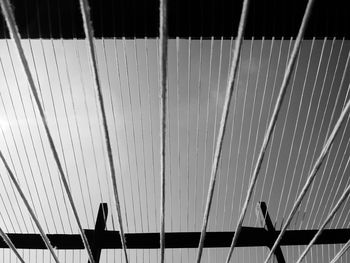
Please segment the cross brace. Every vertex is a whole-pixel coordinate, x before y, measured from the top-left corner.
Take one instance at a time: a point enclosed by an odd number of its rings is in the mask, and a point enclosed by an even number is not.
[[[101,204],[95,230],[88,229],[84,231],[93,250],[94,256],[97,259],[102,249],[122,249],[119,231],[109,231],[105,230],[105,221],[107,214],[107,204]],[[255,227],[243,227],[237,242],[237,247],[266,247],[271,248],[280,231],[271,231],[267,225],[267,229]],[[197,248],[199,243],[200,236],[200,232],[169,232],[165,234],[165,248]],[[160,245],[160,233],[125,233],[127,249],[159,249]],[[57,249],[81,250],[85,248],[79,234],[47,234],[48,237],[53,247]],[[8,236],[17,248],[24,249],[47,249],[44,242],[39,234],[27,234],[9,233]],[[294,246],[307,245],[312,239],[318,230],[287,230],[284,235],[279,246]],[[350,229],[325,229],[315,244],[342,244],[347,242],[350,238]],[[221,247],[230,247],[235,232],[208,232],[205,239],[204,246],[208,248]],[[2,240],[0,240],[0,248],[8,248],[7,244]],[[104,206],[105,213],[103,216],[102,210]]]

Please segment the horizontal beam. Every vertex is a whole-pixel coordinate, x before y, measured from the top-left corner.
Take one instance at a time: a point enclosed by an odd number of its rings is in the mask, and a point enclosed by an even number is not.
[[[280,232],[276,231],[272,234],[263,228],[243,227],[243,228],[238,240],[237,247],[271,247]],[[165,234],[165,248],[194,248],[198,247],[200,232],[169,232]],[[159,248],[159,233],[125,233],[127,246],[130,249],[155,249]],[[79,234],[47,234],[52,245],[57,249],[84,249],[83,243]],[[39,234],[25,234],[9,233],[8,236],[17,248],[26,249],[47,249]],[[286,246],[307,245],[318,230],[287,230],[280,244],[282,246]],[[315,244],[342,244],[347,242],[350,238],[350,229],[330,229],[324,230]],[[204,247],[229,247],[234,236],[234,232],[207,232]],[[100,242],[98,246],[102,249],[121,249],[120,235],[118,231],[103,231],[99,237]],[[94,241],[94,230],[85,230],[89,241]],[[9,248],[2,239],[0,242],[0,248]]]
[[[224,37],[225,38],[236,37],[243,0],[178,0],[169,2],[168,19],[169,37],[194,38]],[[115,38],[123,37],[130,38],[154,38],[158,36],[159,30],[159,0],[90,0],[93,24],[96,37]],[[15,16],[22,38],[85,38],[78,0],[10,0],[14,6]],[[277,38],[296,36],[300,26],[305,9],[307,1],[251,0],[247,23],[244,38],[249,39],[253,36],[257,39],[264,37],[269,38],[273,36]],[[343,37],[349,39],[350,32],[349,28],[350,20],[348,13],[348,0],[318,0],[314,6],[312,14],[306,30],[304,38]],[[0,38],[9,37],[6,28],[0,25]]]

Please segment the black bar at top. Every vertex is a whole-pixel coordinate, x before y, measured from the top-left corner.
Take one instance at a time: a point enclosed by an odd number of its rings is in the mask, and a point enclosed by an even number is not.
[[[243,227],[239,237],[237,247],[271,247],[279,234],[279,230],[272,234],[263,228]],[[173,232],[165,234],[165,244],[166,248],[194,248],[198,247],[200,232]],[[159,233],[126,233],[127,249],[155,249],[159,248]],[[79,234],[47,234],[48,237],[53,247],[57,249],[84,249],[83,243]],[[9,233],[8,236],[17,248],[26,249],[47,249],[39,234],[19,234]],[[287,230],[284,235],[280,244],[281,246],[302,245],[308,245],[318,230]],[[350,238],[350,229],[326,229],[321,235],[316,242],[316,244],[342,244],[347,242]],[[230,247],[235,232],[207,232],[204,247]],[[120,235],[118,231],[104,231],[100,233],[99,242],[99,249],[121,249]],[[85,230],[88,238],[89,242],[94,240],[94,230]],[[0,242],[0,248],[9,248],[2,239]]]
[[[227,38],[236,37],[243,0],[175,0],[169,2],[169,34],[170,38],[178,37],[183,38],[199,38],[222,37]],[[146,37],[151,38],[158,37],[159,28],[159,0],[90,0],[93,24],[96,37],[115,38],[142,38]],[[22,37],[39,38],[85,38],[78,0],[10,0],[14,7],[16,20]],[[264,36],[267,38],[296,37],[300,26],[307,2],[307,0],[251,0],[247,24],[244,37],[249,39],[253,36],[258,39]],[[314,37],[319,38],[330,37],[345,38],[349,39],[350,33],[350,18],[348,11],[347,0],[317,0],[312,11],[312,15],[305,34],[306,39]],[[0,33],[0,38],[8,37],[7,30],[1,18]]]

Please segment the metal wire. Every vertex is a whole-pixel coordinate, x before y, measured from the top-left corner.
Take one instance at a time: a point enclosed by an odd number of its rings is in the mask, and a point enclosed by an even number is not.
[[[1,0],[1,7],[11,36],[17,49],[18,54],[22,63],[23,68],[26,74],[31,90],[36,102],[47,136],[49,140],[50,146],[54,156],[56,162],[69,199],[72,208],[81,233],[82,238],[85,246],[88,252],[91,262],[94,262],[90,247],[89,246],[88,241],[81,224],[70,190],[68,184],[67,180],[60,162],[58,154],[56,149],[50,132],[48,126],[46,118],[40,101],[37,90],[26,59],[22,45],[20,41],[20,37],[11,6],[8,0]]]
[[[87,0],[80,0],[80,6],[82,15],[85,34],[87,39],[87,43],[89,51],[90,56],[90,61],[92,65],[92,71],[100,109],[100,112],[102,116],[103,129],[106,145],[108,156],[109,165],[114,194],[116,204],[118,220],[119,223],[121,240],[122,245],[126,261],[128,263],[128,258],[126,248],[126,242],[123,225],[120,205],[117,185],[114,165],[113,156],[108,128],[101,86],[100,80],[97,67],[97,62],[93,40],[93,32],[92,23],[90,17],[90,8]]]
[[[245,201],[241,211],[239,219],[236,228],[235,233],[226,261],[228,263],[231,257],[234,248],[237,242],[239,235],[241,231],[245,214],[256,183],[265,153],[277,120],[278,115],[281,108],[283,99],[285,95],[286,91],[296,59],[304,32],[311,13],[311,9],[314,2],[313,0],[309,0],[304,16],[293,50],[283,81],[276,103],[274,111],[267,131],[265,135],[261,149],[258,156],[257,160],[247,193]]]
[[[346,105],[334,127],[334,128],[322,150],[321,153],[315,163],[312,170],[309,175],[305,184],[297,198],[290,213],[273,246],[270,251],[268,256],[264,262],[267,263],[269,259],[270,259],[276,248],[280,242],[284,234],[292,219],[300,205],[302,200],[313,181],[323,161],[328,153],[337,133],[340,129],[342,123],[344,122],[346,114],[347,114],[350,108],[350,99]]]
[[[248,9],[249,1],[245,0],[243,3],[242,12],[238,30],[238,35],[236,40],[234,54],[233,59],[230,70],[230,74],[228,79],[228,83],[226,92],[225,97],[218,135],[217,143],[215,148],[213,164],[212,163],[211,176],[209,186],[208,193],[201,232],[196,262],[199,263],[201,259],[204,243],[208,221],[211,204],[214,192],[215,184],[220,157],[221,155],[223,140],[226,128],[228,115],[237,73],[238,67],[238,63],[241,50],[242,40],[247,18]]]

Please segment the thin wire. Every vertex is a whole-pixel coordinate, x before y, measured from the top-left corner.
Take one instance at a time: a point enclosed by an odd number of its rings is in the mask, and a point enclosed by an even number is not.
[[[89,223],[85,201],[83,193],[83,190],[80,175],[80,170],[78,167],[77,156],[74,145],[71,128],[70,125],[68,118],[67,108],[65,98],[63,92],[63,88],[62,84],[61,75],[59,69],[57,58],[56,50],[53,43],[53,39],[50,40],[54,56],[55,65],[56,67],[61,96],[63,103],[64,113],[68,130],[70,144],[72,149],[73,155],[74,165],[76,172],[78,180],[80,193],[82,198],[83,205],[85,216],[89,226]],[[92,217],[93,219],[93,212],[91,200],[91,196],[89,196],[90,203],[91,209]],[[63,147],[62,150],[63,152]]]
[[[85,212],[87,223],[89,222],[86,210],[85,201],[83,197],[83,193],[82,189],[81,184],[80,174],[77,162],[75,146],[73,142],[72,133],[66,109],[66,103],[65,98],[63,94],[63,88],[62,86],[61,75],[59,71],[57,56],[52,37],[50,41],[53,51],[54,57],[59,83],[65,114],[69,134],[69,138],[73,152],[74,163],[78,178],[81,195],[83,199],[84,210]],[[64,56],[65,70],[67,78],[70,91],[71,91],[71,82],[70,77],[67,70],[68,66],[67,63],[66,52],[63,41],[62,32],[62,19],[60,9],[60,5],[58,1],[56,6],[58,17],[58,27]],[[87,188],[91,214],[92,218],[94,218],[91,198],[90,189],[87,179],[86,167],[83,160],[83,164]],[[71,92],[71,97],[74,114],[75,122],[77,130],[79,142],[80,142],[80,132],[77,126],[74,101]],[[51,24],[50,25],[50,31],[51,29]],[[83,153],[81,157],[83,158]],[[65,256],[66,258],[66,251]],[[62,150],[63,152],[63,147]],[[98,182],[99,184],[99,179]],[[50,22],[51,23],[51,19]]]
[[[216,135],[217,117],[219,94],[221,79],[222,64],[223,38],[222,36],[220,42],[219,61],[218,75],[217,82],[216,98],[215,109],[214,119],[213,134],[214,132],[212,144],[214,147]],[[219,193],[221,193],[220,189],[221,187],[220,181],[222,169],[222,161],[221,159],[219,166],[218,186],[218,190],[216,192],[216,198],[215,215],[215,226],[217,226],[218,213],[219,201]],[[216,252],[216,262],[217,260],[217,249]],[[238,65],[238,69],[239,71],[239,67]]]
[[[9,154],[12,166],[15,167],[12,157],[10,153],[10,149],[9,147],[5,136],[2,127],[1,128],[2,136],[3,136],[6,146],[7,150]],[[14,140],[14,136],[13,134],[11,125],[9,126],[10,128],[11,134],[13,139],[16,150],[17,156],[19,156],[19,154],[16,141]],[[25,219],[24,218],[23,213],[21,209],[19,209],[26,231],[28,232],[28,227]],[[12,191],[14,194],[16,202],[18,208],[20,207],[17,196],[15,193],[15,191],[12,184],[10,184],[11,186]],[[2,60],[0,60],[0,62],[5,81],[5,83],[7,79],[6,77]],[[11,200],[8,193],[7,188],[6,186],[5,188],[6,194],[8,198],[8,200]],[[19,230],[22,232],[21,228],[16,216],[15,217],[15,218],[19,227]],[[5,113],[6,116],[6,109],[4,103],[2,103]],[[14,210],[12,205],[11,207],[14,215],[16,215],[16,214]],[[2,177],[0,175],[1,180],[3,183],[5,185]],[[19,158],[20,162],[21,164],[21,158]],[[7,115],[6,118],[8,119]],[[7,86],[9,85],[7,84],[6,84]]]
[[[243,125],[245,113],[246,102],[248,85],[250,81],[250,74],[249,74],[251,67],[253,48],[254,37],[252,37],[251,42],[249,54],[249,58],[248,71],[246,83],[244,91],[244,95],[242,112],[241,117],[239,137],[238,144],[238,148],[236,157],[235,168],[235,172],[234,187],[232,197],[234,199],[236,187],[237,185],[238,163],[239,158],[241,150],[241,146],[243,129]],[[234,206],[235,202],[232,202],[231,209],[230,222],[229,227],[231,228],[233,216]],[[239,89],[238,85],[236,89]],[[239,84],[240,83],[236,84],[239,85]]]
[[[131,96],[130,80],[129,73],[129,67],[128,58],[126,50],[125,38],[122,39],[123,47],[124,63],[126,70],[126,75],[128,95],[131,114],[132,132],[131,132],[133,140],[134,151],[135,155],[136,179],[139,175],[139,166],[138,162],[136,144],[134,118],[134,113],[132,101]],[[141,225],[141,230],[143,233],[143,228],[142,221],[143,223],[142,209],[140,193],[140,183],[138,179],[137,180],[137,192],[139,200],[140,221]]]
[[[284,39],[283,37],[280,41],[280,43],[277,61],[276,71],[274,77],[270,99],[269,107],[267,117],[269,119],[271,111],[273,101],[273,97],[274,97],[277,79],[278,74],[281,67],[280,65],[281,61],[281,53],[283,45]],[[260,200],[262,200],[266,182],[268,168],[269,166],[271,153],[272,151],[272,147],[270,147],[269,150],[268,154],[266,167],[265,171],[264,176],[260,198]],[[291,39],[289,42],[288,49],[285,66],[287,65],[291,44]],[[275,145],[274,144],[275,133],[273,133],[271,141],[271,145]],[[265,127],[265,131],[266,133],[268,123],[267,121]],[[279,213],[279,205],[277,211],[276,215],[280,214]],[[267,207],[269,207],[269,203],[267,203]],[[280,201],[281,203],[281,199],[280,197]]]
[[[331,263],[336,263],[347,251],[350,247],[350,239],[341,249],[334,257],[330,262]],[[347,259],[346,262],[348,262]]]
[[[234,97],[233,104],[234,106],[232,115],[232,119],[231,132],[229,146],[229,152],[227,165],[226,172],[225,189],[224,210],[222,220],[222,232],[224,229],[226,214],[226,207],[228,192],[228,184],[229,173],[231,166],[232,150],[233,136],[233,132],[235,124],[235,119],[237,104],[237,90],[238,90],[237,86],[240,81],[241,71],[241,65],[242,61],[241,56],[239,60],[238,71],[238,75],[237,79],[236,88],[234,91]],[[232,46],[232,37],[231,37],[229,54],[230,53],[229,62],[229,64],[231,60]]]
[[[287,66],[289,57],[292,44],[292,39],[291,37],[289,43],[288,48],[288,52],[286,58],[285,65],[285,69]],[[270,162],[270,158],[272,150],[272,147],[270,147],[268,156],[267,161],[267,163],[265,173],[265,178],[263,179],[265,180],[267,172]],[[280,195],[277,211],[276,215],[279,215],[280,208],[282,200],[282,195]],[[275,132],[274,131],[272,138],[271,145],[275,144],[274,143],[275,136]],[[275,76],[274,85],[276,84],[277,73]],[[273,101],[271,98],[270,105],[270,106],[272,105],[272,101]],[[270,107],[268,117],[269,116],[270,116]],[[265,186],[265,181],[263,182],[264,186],[263,189]],[[267,130],[267,126],[266,124],[265,130]],[[277,225],[277,218],[275,222]],[[297,69],[294,70],[297,71]],[[291,99],[290,97],[289,100]],[[271,187],[270,190],[271,192]],[[284,219],[284,214],[283,217]],[[284,179],[286,179],[285,177]],[[269,205],[268,203],[267,205]]]
[[[270,73],[270,69],[272,61],[271,58],[274,45],[275,38],[273,36],[272,40],[272,44],[271,42],[268,60],[268,65],[265,77],[264,89],[261,103],[259,113],[258,126],[256,127],[260,127],[261,118],[263,110],[263,104],[264,106],[266,92],[267,84]],[[254,155],[251,163],[251,167],[250,174],[252,174],[252,170],[253,166],[254,158],[256,150],[258,136],[259,132],[259,128],[257,134],[255,138],[254,149],[253,151]],[[252,212],[253,209],[250,210],[249,221],[251,220]],[[269,106],[270,105],[271,105],[272,98],[274,94],[274,92],[273,91],[270,102]],[[254,191],[252,199],[254,200],[255,196],[255,191]],[[270,111],[269,112],[267,116],[268,119]],[[265,172],[264,179],[265,179],[266,174]],[[256,221],[257,223],[258,218],[257,216]],[[266,130],[266,126],[264,131],[265,132]],[[262,196],[263,192],[263,190],[261,193]],[[257,254],[257,249],[256,252]],[[270,106],[269,109],[270,110]]]
[[[52,86],[51,79],[49,75],[47,59],[42,40],[40,37],[40,43],[43,56],[44,60],[46,74],[47,76],[51,99],[53,106],[55,121],[56,126],[58,133],[60,145],[61,146],[63,159],[66,172],[67,172],[67,166],[66,161],[65,154],[63,150],[63,145],[61,136],[60,127],[58,124],[57,113],[54,98],[53,100],[52,90]],[[67,217],[68,219],[71,232],[73,232],[71,223],[65,198],[63,198],[65,207],[67,213]],[[63,187],[61,183],[60,182],[60,187],[63,194]],[[34,103],[31,103],[33,108],[34,111]],[[45,108],[43,104],[43,109],[45,113]],[[69,183],[69,177],[68,179],[68,185]],[[58,202],[56,200],[56,202],[58,206]],[[63,226],[63,230],[65,231],[64,228]],[[32,98],[31,96],[31,100],[32,102]]]
[[[324,159],[329,151],[334,140],[336,135],[340,129],[341,125],[345,119],[345,117],[350,108],[350,99],[346,105],[335,125],[333,130],[329,137],[313,167],[313,168],[306,181],[305,184],[297,198],[296,202],[295,202],[291,211],[287,219],[286,220],[285,224],[281,230],[280,233],[271,249],[269,254],[265,261],[267,263],[270,258],[271,257],[282,238],[294,215],[296,211],[299,207],[304,196],[315,178],[317,172],[321,166]]]
[[[149,70],[150,69],[149,64],[149,56],[148,52],[149,52],[147,44],[147,39],[146,37],[144,42],[145,52],[145,56],[147,72],[147,92],[148,98],[147,96],[148,102],[148,117],[150,126],[151,144],[151,152],[152,150],[151,159],[151,172],[153,180],[153,191],[157,190],[156,189],[155,176],[154,170],[155,171],[154,143],[153,128],[152,116],[151,99],[150,79]],[[156,202],[156,200],[154,197],[155,207],[154,211],[155,219],[157,218]],[[157,230],[157,220],[155,220],[155,225]]]
[[[349,62],[350,57],[350,53],[349,51],[347,58],[343,73],[340,84],[338,92],[340,95],[340,91],[344,83]],[[331,167],[330,174],[332,174],[334,168],[335,162],[339,153],[340,147],[342,143],[345,133],[345,128],[344,130],[341,139],[336,152],[335,157],[333,160]],[[328,165],[329,157],[331,156],[327,156],[327,157],[321,177],[322,179],[323,180],[327,165]],[[321,200],[320,203],[324,200],[326,189],[327,188],[325,188],[322,194]],[[347,93],[344,100],[342,108],[344,108],[349,90],[347,90]],[[328,176],[327,180],[326,185],[329,185],[329,183],[331,176]],[[331,189],[331,193],[333,191],[335,180],[333,180],[333,184]],[[319,193],[321,182],[316,192],[317,195]],[[315,201],[314,200],[311,210],[312,212],[315,204]],[[324,209],[321,218],[324,216],[326,209]],[[310,192],[308,199],[309,202],[311,195],[311,193]],[[328,199],[326,204],[327,205],[323,207],[325,208],[327,207],[329,198]],[[307,209],[307,204],[306,206],[304,211],[308,210]],[[346,128],[348,124],[348,120],[345,126]],[[319,204],[317,212],[318,211],[319,211],[320,206]],[[331,122],[333,121],[330,121],[329,126],[331,126]],[[337,101],[336,104],[334,105],[337,105]]]
[[[128,219],[125,199],[126,201],[125,195],[125,191],[122,168],[121,162],[120,147],[117,129],[116,124],[116,117],[112,94],[112,90],[110,78],[110,71],[108,70],[107,57],[104,38],[103,40],[103,44],[104,56],[105,64],[107,72],[107,77],[109,90],[109,94],[111,107],[113,118],[113,122],[115,133],[114,131],[117,145],[117,152],[119,169],[121,181],[122,194],[123,198],[124,211],[126,220],[126,230],[128,231],[129,228],[128,223]],[[110,197],[109,186],[107,178],[106,179],[108,187],[108,196],[110,202]],[[112,215],[112,223],[113,229],[115,228],[114,223],[114,218]],[[112,41],[115,42],[115,39]]]
[[[19,253],[19,252],[8,236],[2,229],[1,227],[0,229],[0,235],[4,241],[15,254],[19,260],[23,263],[25,263],[24,259],[22,257]]]
[[[159,28],[160,44],[160,49],[159,64],[161,72],[160,79],[161,92],[160,107],[160,165],[161,187],[161,199],[160,234],[160,246],[161,248],[160,253],[161,259],[161,263],[164,263],[165,235],[165,171],[166,173],[165,166],[166,158],[165,160],[166,142],[166,129],[167,107],[167,73],[168,51],[168,42],[167,7],[167,0],[160,0],[160,24]]]
[[[350,54],[349,52],[347,59],[345,67],[341,81],[341,83],[338,90],[335,102],[335,105],[337,105],[340,97],[340,93],[342,85],[343,85],[346,69],[349,62],[349,58]],[[323,144],[323,146],[325,142],[327,137],[328,137],[329,131],[331,127],[334,116],[335,110],[336,107],[334,106],[332,111],[332,115],[329,123],[328,124],[327,132]],[[312,191],[315,184],[313,184],[309,193],[308,192],[308,196],[304,211],[303,216],[307,213],[306,212],[308,205],[310,201]],[[329,157],[331,156],[327,156],[326,161],[324,167],[326,168],[328,165]],[[334,79],[335,81],[335,76],[334,74],[331,86],[331,90],[333,89]],[[322,180],[321,181],[323,180],[325,171],[327,169],[324,169],[321,176]],[[318,193],[320,189],[320,184],[316,192],[317,193]],[[346,101],[344,101],[343,108],[344,106],[344,105]],[[309,172],[311,168],[311,164],[309,170]],[[338,59],[340,57],[340,53],[339,55]],[[299,187],[298,189],[297,193],[299,191]],[[312,158],[312,162],[313,164],[313,160]],[[320,200],[323,201],[323,200],[324,199]],[[338,63],[337,66],[338,68]],[[331,91],[329,94],[330,95]],[[325,117],[325,112],[324,115]]]
[[[201,84],[202,60],[202,56],[203,42],[202,37],[200,37],[199,44],[199,61],[198,65],[199,65],[198,71],[197,94],[197,112],[196,117],[197,115],[196,122],[196,144],[195,149],[196,147],[195,167],[195,181],[194,192],[195,200],[194,205],[195,209],[194,218],[194,228],[196,228],[196,221],[197,193],[197,183],[199,167],[198,157],[199,153],[199,128],[200,108]]]
[[[2,161],[12,181],[16,188],[31,216],[31,217],[36,225],[44,242],[46,246],[50,251],[56,263],[60,262],[50,242],[50,241],[44,231],[37,218],[34,211],[31,207],[20,186],[15,176],[12,171],[3,155],[2,151],[0,151],[0,158]]]
[[[31,177],[35,186],[36,193],[39,198],[39,204],[42,212],[44,215],[40,197],[36,186],[36,182],[34,178],[32,166],[30,160],[29,162],[29,157],[23,134],[21,128],[19,127],[20,136],[23,145],[26,158],[28,164]],[[28,119],[25,108],[23,102],[22,94],[19,87],[19,82],[14,65],[12,56],[9,47],[7,39],[6,44],[10,59],[11,63],[11,67],[14,74],[16,85],[20,96],[22,108],[24,112],[26,121]],[[11,94],[9,84],[7,79],[2,61],[0,61],[7,89],[9,94],[11,105],[13,109],[16,121],[18,122],[19,119],[16,110],[13,100],[13,96]],[[20,167],[24,176],[25,173],[23,165],[22,159],[19,154],[18,149],[17,143],[11,125],[9,127],[15,146],[16,150],[20,163]],[[33,199],[32,191],[31,191],[28,183],[27,176],[24,177],[26,185],[29,192],[29,196],[34,208],[35,213],[37,213],[36,207],[35,207]],[[9,122],[9,116],[6,109],[5,104],[1,95],[0,94],[1,99],[4,109],[7,120]],[[47,222],[45,218],[45,224],[48,229]],[[32,140],[32,145],[35,152],[35,148]],[[29,131],[30,133],[29,125],[27,125]],[[17,172],[15,169],[15,175]],[[34,226],[32,222],[33,230]],[[13,167],[15,167],[13,164],[12,162]]]
[[[186,212],[187,210],[186,226],[186,230],[189,231],[189,221],[190,201],[190,150],[189,152],[190,144],[190,92],[191,72],[191,37],[189,37],[188,42],[188,56],[187,61],[188,59],[187,72],[187,79],[188,77],[187,86],[187,207]],[[189,256],[189,249],[187,249],[187,258],[188,262],[190,261]]]
[[[103,128],[106,145],[108,156],[109,165],[113,187],[117,211],[119,225],[120,229],[120,233],[121,241],[125,257],[127,263],[128,259],[126,248],[126,241],[123,227],[121,211],[118,193],[115,171],[112,151],[109,134],[106,116],[103,100],[103,97],[101,89],[101,85],[98,72],[97,65],[97,60],[94,47],[93,40],[93,30],[91,21],[90,16],[90,8],[87,0],[80,0],[80,7],[82,15],[84,27],[85,34],[87,38],[87,43],[89,50],[90,57],[90,61],[92,64],[93,71],[92,71],[98,98],[103,125]],[[89,255],[92,262],[92,255]]]
[[[324,90],[325,82],[327,74],[328,76],[328,71],[332,55],[333,51],[334,43],[335,43],[335,39],[334,37],[331,46],[331,50],[327,61],[326,70],[323,79],[322,86],[320,94],[318,101],[317,107],[315,115],[316,117],[318,114],[318,113],[320,106],[321,100]],[[311,133],[309,134],[313,134],[314,131],[317,118],[314,118],[314,120],[312,126]],[[310,146],[311,142],[311,139],[310,138],[308,145],[306,153],[306,156],[308,156],[308,150]],[[302,170],[301,174],[303,174],[306,162],[306,158],[305,157]],[[285,207],[283,215],[284,218],[286,211],[287,208]],[[319,138],[319,136],[321,129],[319,129],[319,133],[317,137],[318,138]],[[322,123],[320,127],[322,127],[324,116],[322,119]],[[316,146],[318,143],[318,139],[316,141]],[[326,109],[327,109],[328,103],[327,101]],[[315,148],[313,155],[315,154]],[[311,164],[313,162],[313,158],[312,157],[312,161]],[[324,113],[324,115],[326,111],[325,109]],[[313,83],[316,84],[316,81]]]
[[[190,92],[191,72],[191,37],[189,37],[188,42],[188,63],[187,67],[188,71],[187,76],[188,79],[187,84],[187,164],[187,199],[188,197],[187,206],[187,218],[186,223],[187,227],[187,231],[189,231],[189,214],[190,194],[190,176],[189,172],[190,164],[190,154],[189,150],[190,142]]]
[[[37,118],[37,113],[36,113],[34,104],[31,96],[30,95],[30,99],[33,112],[35,117],[35,121],[36,127],[39,133],[39,137],[42,151],[43,151],[46,167],[48,170],[50,182],[52,189],[53,190],[54,189],[52,181],[52,176],[51,171],[49,168],[48,162],[41,133],[39,126],[39,124]],[[34,151],[39,169],[39,171],[44,189],[45,194],[49,207],[50,213],[54,226],[54,227],[57,234],[57,229],[52,210],[51,202],[49,200],[46,186],[44,182],[40,165],[38,160],[36,151],[34,146]],[[32,45],[32,41],[28,38],[31,54],[31,55],[33,62],[39,90],[41,91],[40,83],[37,68],[33,50]],[[58,204],[56,195],[54,191],[53,191],[55,200],[57,208],[58,210]],[[59,212],[59,217],[61,221],[61,225],[64,231],[62,219],[60,214]],[[41,98],[43,104],[43,100],[41,92],[40,91]],[[28,128],[31,134],[31,132],[29,126],[27,121]]]
[[[292,181],[294,177],[296,171],[296,167],[298,162],[301,149],[302,145],[303,145],[304,137],[308,121],[312,103],[314,95],[315,87],[318,79],[320,67],[324,52],[324,50],[326,42],[326,37],[323,42],[321,53],[317,68],[317,72],[315,77],[314,84],[312,90],[311,98],[309,104],[308,110],[307,111],[307,115],[306,119],[301,138],[301,140],[298,151],[296,164],[295,164],[293,172]],[[308,156],[308,152],[311,140],[311,136],[310,138],[306,154],[305,156]],[[290,186],[288,193],[287,201],[289,198],[291,192],[291,188]],[[311,55],[310,54],[307,71],[308,72],[310,60]],[[305,77],[303,87],[305,87],[306,79],[306,77]],[[314,129],[314,125],[313,125],[311,133],[312,134]],[[307,76],[308,74],[307,72],[305,76]],[[306,157],[303,161],[305,162]],[[315,121],[312,123],[315,124]],[[302,171],[301,176],[303,173]],[[292,185],[292,184],[293,183],[289,184]]]
[[[251,129],[252,131],[254,113],[255,111],[256,99],[258,88],[259,80],[261,72],[262,57],[264,48],[265,38],[264,36],[261,41],[260,52],[257,76],[255,82],[255,87],[253,99],[253,105],[250,119],[249,130],[248,140],[246,154],[244,169],[243,175],[245,176],[246,168],[250,143],[251,137]],[[248,173],[252,174],[254,159],[256,148],[257,140],[259,132],[260,123],[261,119],[261,114],[262,110],[260,109],[258,124],[257,128],[258,127],[255,138],[253,154],[251,163],[250,168],[250,172]],[[263,94],[262,101],[261,105],[263,105],[265,94],[266,86],[265,86]],[[250,218],[251,216],[251,212],[249,217]]]
[[[291,159],[297,133],[297,128],[298,128],[301,109],[304,99],[305,88],[309,70],[315,38],[313,38],[311,45],[310,52],[308,52],[306,71],[303,82],[302,87],[301,95],[300,96],[298,108],[297,112],[296,121],[293,132],[291,144],[288,148],[289,148],[288,159],[287,163],[286,170],[283,181],[283,185],[281,193],[283,193],[286,185],[286,181],[288,172],[291,164]],[[279,147],[278,157],[278,161],[281,148],[287,121],[288,119],[289,112],[292,95],[297,74],[298,74],[298,69],[300,58],[300,52],[299,54],[297,64],[293,78],[292,85],[292,89],[290,97],[288,103],[288,107],[286,117],[284,121],[284,126],[282,136]],[[288,204],[291,191],[295,178],[295,173],[300,154],[300,152],[304,136],[306,124],[307,122],[309,111],[308,112],[305,123],[304,128],[303,134],[302,134],[297,157],[294,167],[291,180],[289,187],[287,198],[287,204]],[[274,182],[276,174],[277,162],[274,169],[273,182]],[[268,199],[269,204],[272,192],[272,187],[271,187]],[[313,94],[315,86],[314,85],[312,92]],[[311,105],[311,103],[308,104]],[[283,216],[284,219],[284,213]]]
[[[197,256],[197,263],[200,263],[205,238],[210,209],[214,191],[218,167],[219,162],[222,149],[224,134],[226,129],[227,121],[234,85],[236,78],[238,67],[238,63],[240,55],[243,36],[244,31],[247,19],[248,8],[249,0],[244,0],[242,10],[241,17],[239,25],[237,38],[235,44],[233,59],[230,70],[230,74],[228,80],[228,84],[226,92],[225,97],[220,125],[219,127],[217,143],[215,148],[213,165],[212,166],[210,182],[209,186],[207,199],[205,211],[203,218],[203,222]]]
[[[287,69],[285,73],[282,85],[278,96],[273,114],[270,122],[269,127],[265,135],[263,143],[260,151],[258,157],[254,172],[251,178],[250,185],[247,194],[236,228],[234,237],[226,261],[228,263],[241,231],[244,218],[248,205],[250,199],[255,186],[265,153],[273,131],[277,120],[278,114],[281,108],[283,99],[285,95],[286,91],[296,59],[304,32],[311,13],[311,9],[314,2],[314,0],[309,0],[297,38],[289,61]]]
[[[169,169],[169,171],[168,169],[170,179],[169,182],[169,191],[170,201],[169,199],[170,207],[170,231],[173,231],[173,215],[172,217],[173,210],[173,206],[172,195],[173,197],[172,191],[172,187],[173,183],[172,178],[172,167],[171,162],[172,158],[171,149],[171,144],[170,140],[171,136],[171,129],[169,129],[167,138],[169,147],[168,146],[167,153],[169,157],[169,166],[168,164]],[[169,104],[167,104],[167,126],[170,127],[170,117]],[[171,250],[171,255],[172,263],[174,260],[174,250]],[[182,249],[181,251],[181,261],[182,259]],[[167,81],[169,87],[169,78]]]
[[[133,213],[134,217],[133,218],[134,228],[136,232],[135,206],[132,184],[133,185],[131,178],[132,178],[131,174],[130,153],[128,141],[129,136],[127,135],[129,134],[126,129],[125,111],[124,104],[124,98],[122,88],[121,79],[120,68],[119,57],[115,39],[114,40],[114,50],[115,60],[117,67],[117,73],[120,89],[121,105],[122,111],[124,132],[126,137],[126,141],[127,159],[129,175],[131,196],[132,208]]]
[[[214,47],[214,37],[211,37],[210,46],[209,62],[208,77],[208,89],[207,93],[206,110],[205,128],[204,129],[205,133],[204,144],[204,149],[203,170],[202,193],[202,199],[201,197],[202,202],[201,207],[204,212],[205,206],[204,208],[205,192],[205,184],[207,159],[207,155],[208,149],[207,151],[208,140],[209,135],[208,137],[209,130],[208,132],[209,112],[211,87],[212,69],[213,45]]]
[[[350,185],[348,185],[346,189],[344,191],[342,195],[339,199],[337,203],[333,208],[331,212],[329,213],[327,217],[323,223],[320,227],[315,235],[308,245],[307,247],[299,258],[296,263],[300,263],[303,260],[307,253],[311,248],[318,238],[320,236],[327,225],[331,220],[349,195],[350,191]]]
[[[8,221],[9,221],[13,230],[15,229],[15,228],[12,221],[12,215],[11,217],[7,209],[8,205],[6,205],[2,195],[0,192],[0,198],[4,208],[5,208],[6,213],[8,217]],[[7,227],[5,223],[6,222],[3,217],[2,213],[0,213],[2,219],[5,225],[5,229],[7,233],[9,232]],[[0,176],[4,189],[5,187],[5,192],[6,190],[5,183],[4,182],[1,176]],[[17,217],[15,213],[14,214],[13,218],[14,216],[16,220],[17,222]],[[18,225],[20,229],[20,225],[18,223]],[[9,197],[8,200],[10,200]],[[21,229],[20,232],[22,232]],[[8,201],[7,203],[9,203]]]
[[[59,159],[58,154],[48,127],[47,121],[35,86],[34,81],[29,68],[27,61],[25,57],[23,48],[20,41],[20,37],[11,6],[8,0],[1,0],[0,4],[12,39],[16,45],[17,51],[22,63],[23,68],[25,72],[38,108],[47,136],[49,140],[50,146],[57,164],[71,205],[82,236],[83,240],[85,246],[88,251],[91,262],[94,263],[93,258],[88,242],[87,238],[83,229],[81,225],[80,221],[69,187],[64,173]]]
[[[138,97],[140,113],[141,129],[142,150],[143,165],[145,186],[145,195],[146,211],[147,227],[148,233],[150,230],[149,216],[148,209],[149,205],[148,200],[148,192],[146,175],[146,171],[145,150],[144,129],[143,118],[143,114],[141,99],[140,75],[139,68],[138,52],[137,51],[136,39],[134,39],[135,58],[136,64],[137,77]]]
[[[178,151],[177,158],[177,166],[178,172],[177,176],[178,178],[178,182],[179,208],[179,231],[181,231],[182,221],[182,193],[181,188],[182,190],[181,183],[181,161],[180,140],[180,97],[179,76],[179,50],[180,52],[179,45],[179,38],[177,37],[175,41],[176,45],[176,82],[177,108],[176,107],[177,114],[177,147]],[[180,262],[182,262],[182,254],[180,251],[181,255],[180,258]]]

